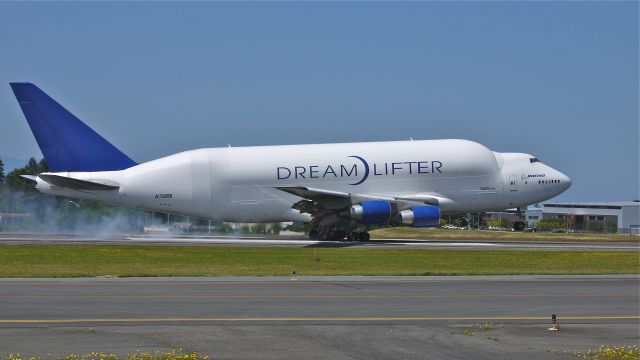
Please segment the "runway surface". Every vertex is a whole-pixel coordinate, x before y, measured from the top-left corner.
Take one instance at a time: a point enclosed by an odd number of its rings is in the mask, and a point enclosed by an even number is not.
[[[98,236],[58,234],[24,234],[0,233],[0,244],[94,244],[117,245],[174,245],[197,246],[275,246],[298,247],[316,247],[393,248],[449,248],[472,249],[517,250],[608,251],[640,251],[640,242],[610,242],[526,241],[506,241],[464,240],[447,241],[441,240],[374,239],[368,242],[326,241],[318,241],[300,237],[239,236],[175,235],[166,234],[150,235],[120,235]]]
[[[470,358],[550,358],[569,358],[570,353],[611,343],[637,344],[640,339],[640,276],[492,276],[470,277],[313,277],[295,279],[266,277],[244,278],[90,278],[68,279],[0,279],[0,353],[57,354],[94,351],[134,352],[138,349],[149,350],[179,348],[201,351],[216,358]],[[557,314],[561,328],[560,332],[547,331],[552,313]],[[488,331],[480,326],[466,335],[464,329],[477,323],[493,323]]]

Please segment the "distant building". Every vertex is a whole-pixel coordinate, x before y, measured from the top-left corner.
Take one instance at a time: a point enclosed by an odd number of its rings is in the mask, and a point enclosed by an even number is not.
[[[591,230],[596,229],[613,230],[619,233],[640,233],[640,202],[577,202],[575,203],[546,203],[541,210],[541,218],[536,219],[559,219],[566,220],[569,228],[577,230]],[[536,216],[532,211],[531,216]],[[526,219],[529,221],[529,214]]]
[[[640,234],[640,202],[578,202],[574,203],[550,203],[527,207],[524,220],[529,227],[538,228],[537,224],[541,220],[560,220],[567,223],[566,230],[572,230],[597,231],[614,232],[626,234],[631,233]],[[484,223],[499,221],[512,227],[514,222],[521,221],[515,209],[509,209],[502,212],[489,212],[482,214]]]
[[[486,212],[483,214],[482,221],[486,223],[498,221],[501,223],[508,224],[509,226],[513,226],[513,223],[520,220],[516,209],[510,209],[500,212]]]
[[[528,225],[529,226],[534,227],[543,217],[543,209],[538,207],[528,207],[525,213],[525,219]]]
[[[14,227],[17,225],[22,225],[25,218],[29,218],[33,214],[24,212],[0,212],[0,231],[5,230],[9,227]]]

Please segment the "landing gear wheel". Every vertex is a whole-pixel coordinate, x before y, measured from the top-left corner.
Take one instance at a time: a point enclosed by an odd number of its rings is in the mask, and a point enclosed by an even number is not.
[[[342,241],[346,235],[346,234],[344,231],[340,230],[332,230],[334,231],[329,231],[327,237],[328,240],[337,241]]]
[[[525,228],[525,223],[521,221],[518,221],[513,224],[514,231],[523,231]]]
[[[328,232],[324,231],[320,231],[318,236],[318,240],[323,241],[327,240],[329,235]]]
[[[368,232],[362,232],[358,234],[358,240],[361,241],[368,241],[370,240],[370,236]]]
[[[357,232],[351,232],[347,235],[347,239],[350,241],[358,241],[359,237],[359,233]]]
[[[311,230],[309,233],[309,238],[313,240],[317,240],[319,237],[319,232],[316,230]]]

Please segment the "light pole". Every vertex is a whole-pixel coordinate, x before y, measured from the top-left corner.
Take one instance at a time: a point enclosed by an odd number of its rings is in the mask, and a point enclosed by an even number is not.
[[[68,211],[68,207],[70,203],[74,205],[76,208],[80,208],[80,205],[77,203],[71,200],[67,200],[65,203],[65,222],[69,225]]]
[[[77,203],[71,200],[67,200],[65,204],[65,216],[69,215],[68,214],[68,207],[69,203],[73,204],[76,208],[80,208],[80,205]]]

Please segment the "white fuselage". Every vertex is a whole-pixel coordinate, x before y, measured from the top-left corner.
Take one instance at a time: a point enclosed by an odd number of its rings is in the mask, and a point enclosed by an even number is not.
[[[569,178],[560,172],[534,159],[531,155],[515,153],[496,153],[477,143],[464,140],[428,140],[331,144],[213,148],[188,151],[140,164],[121,171],[54,173],[74,178],[118,185],[120,189],[107,191],[75,190],[53,186],[39,179],[37,189],[45,193],[76,198],[98,200],[143,209],[225,221],[246,222],[309,221],[311,217],[290,207],[302,198],[277,189],[276,186],[302,186],[334,191],[381,196],[427,196],[439,198],[442,213],[460,213],[497,210],[524,206],[546,200],[559,194],[571,185]]]

